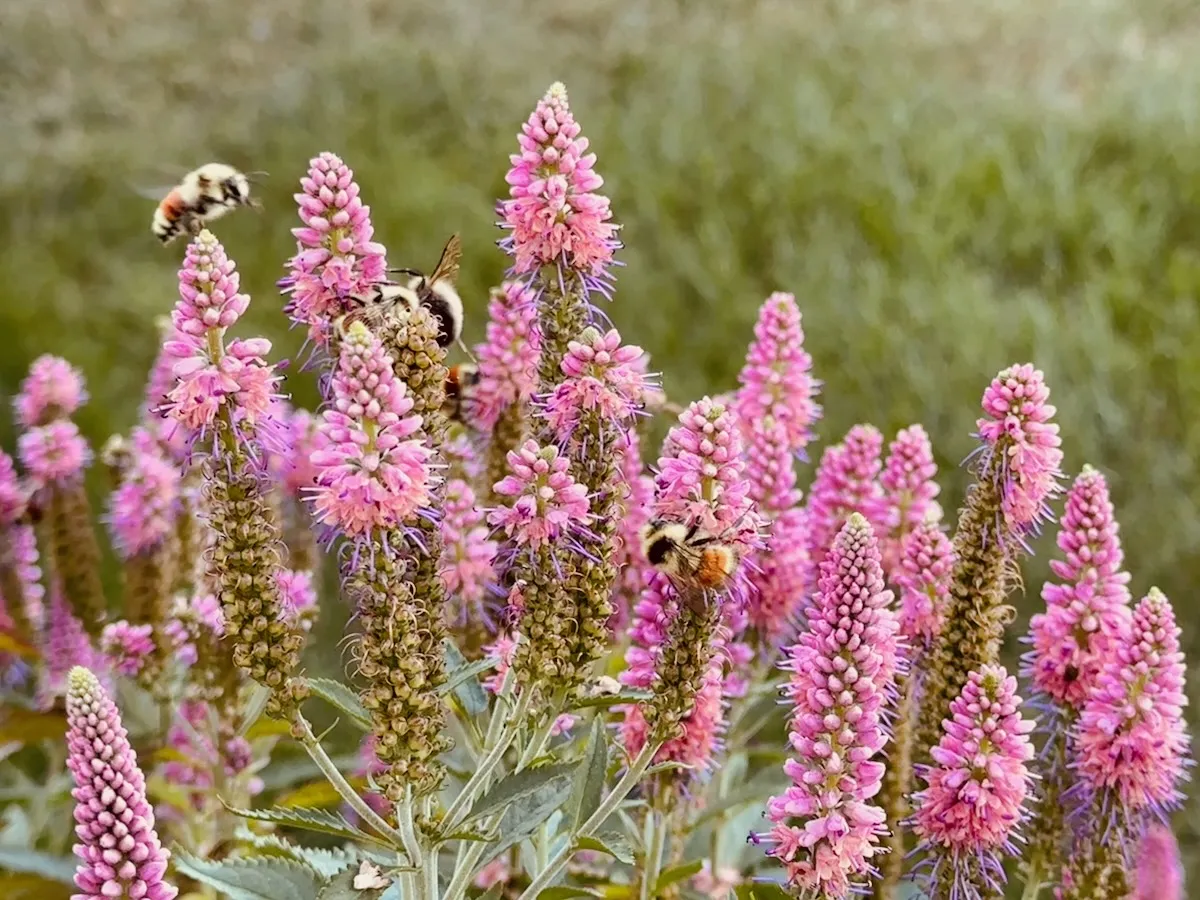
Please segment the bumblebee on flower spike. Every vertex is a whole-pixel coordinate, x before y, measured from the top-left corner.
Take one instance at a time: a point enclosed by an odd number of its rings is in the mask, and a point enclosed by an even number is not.
[[[732,546],[722,541],[722,535],[716,535],[700,527],[698,523],[690,525],[677,521],[654,519],[641,528],[642,549],[649,563],[672,580],[678,587],[697,589],[719,589],[734,575],[740,560],[738,553]]]

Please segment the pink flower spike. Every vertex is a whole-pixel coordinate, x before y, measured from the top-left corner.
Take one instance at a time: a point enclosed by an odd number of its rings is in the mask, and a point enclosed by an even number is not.
[[[959,697],[951,705],[951,717],[943,722],[944,735],[931,753],[935,763],[921,774],[928,787],[914,796],[913,828],[930,858],[926,878],[931,885],[954,886],[959,897],[982,896],[985,884],[994,890],[1005,878],[999,855],[1018,855],[1013,842],[1018,827],[1027,815],[1024,806],[1032,778],[1026,763],[1035,755],[1028,735],[1035,723],[1021,716],[1016,680],[1002,666],[988,666],[971,674]],[[964,883],[977,887],[979,894],[961,890]],[[931,896],[943,896],[931,890]]]
[[[29,429],[72,416],[88,399],[82,373],[63,358],[45,354],[34,360],[14,402],[17,424],[24,429]]]
[[[95,670],[108,682],[107,660],[93,646],[80,621],[76,618],[57,583],[53,582],[50,589],[41,648],[44,664],[38,689],[38,701],[43,708],[48,708],[66,691],[68,674],[73,666],[84,666]]]
[[[757,559],[758,570],[749,572],[748,612],[750,624],[767,643],[775,645],[792,634],[798,614],[803,605],[812,575],[813,566],[809,552],[809,536],[805,510],[798,508],[784,511],[770,524],[766,548]]]
[[[565,378],[545,402],[545,418],[559,439],[566,441],[577,426],[584,411],[593,410],[601,417],[620,426],[628,425],[640,408],[644,392],[645,378],[640,361],[645,354],[639,346],[622,345],[619,333],[614,329],[604,334],[590,328],[585,330],[578,341],[572,341],[561,365]]]
[[[304,621],[305,614],[315,611],[318,601],[316,589],[313,583],[312,572],[279,568],[275,575],[284,607],[284,616],[291,622]]]
[[[296,195],[302,227],[293,230],[297,243],[297,253],[289,262],[289,275],[278,284],[290,297],[287,310],[293,320],[309,326],[311,336],[324,343],[331,322],[349,310],[352,296],[368,291],[371,285],[386,280],[386,249],[374,241],[369,207],[362,203],[352,170],[332,153],[322,153],[311,161],[307,175],[301,179],[301,192]]]
[[[1154,823],[1149,826],[1141,842],[1138,852],[1135,885],[1131,900],[1183,900],[1183,868],[1178,844],[1171,829],[1165,825]]]
[[[489,622],[484,606],[489,592],[496,581],[493,564],[499,544],[488,538],[488,530],[484,522],[485,514],[477,508],[474,492],[466,481],[455,479],[448,482],[446,487],[444,513],[441,528],[443,543],[440,573],[444,587],[458,610],[457,620],[464,625],[468,621]]]
[[[82,477],[84,471],[92,461],[91,451],[75,423],[64,419],[30,429],[18,437],[18,455],[29,477],[32,487],[36,489],[49,484],[66,482]]]
[[[900,591],[900,618],[901,632],[905,639],[918,646],[929,648],[940,631],[949,594],[955,558],[952,542],[936,522],[926,521],[917,526],[905,536],[900,545],[900,562],[893,581]]]
[[[938,512],[935,499],[941,490],[935,480],[937,469],[928,435],[920,424],[916,424],[900,431],[891,445],[879,479],[882,492],[879,510],[870,517],[878,526],[885,541],[885,569],[891,574],[899,562],[899,545],[904,536]]]
[[[785,793],[771,798],[766,809],[774,828],[757,839],[773,845],[768,852],[784,864],[791,884],[802,891],[828,898],[844,898],[868,880],[886,830],[884,810],[871,802],[882,786],[884,763],[876,758],[888,740],[882,717],[888,693],[894,690],[896,620],[888,607],[891,593],[884,589],[876,542],[866,519],[855,513],[839,533],[822,565],[819,589],[808,611],[808,626],[784,667],[791,672],[787,693],[795,704],[789,739],[795,756],[783,766],[793,783]]]
[[[17,523],[25,514],[28,508],[28,489],[19,479],[12,457],[0,449],[0,528],[7,528]]]
[[[544,265],[560,264],[585,276],[601,277],[619,245],[607,198],[597,193],[604,180],[594,171],[595,155],[586,153],[588,144],[568,107],[567,91],[561,83],[553,83],[517,136],[521,152],[511,157],[512,166],[506,177],[512,198],[500,204],[505,226],[513,233],[502,244],[515,258],[513,270],[517,275],[532,272]]]
[[[879,513],[882,490],[877,481],[881,466],[882,435],[873,425],[855,425],[846,435],[842,443],[828,447],[823,452],[810,491],[807,505],[812,555],[817,560],[824,556],[838,531],[853,511],[861,513],[876,527],[880,527]]]
[[[150,432],[143,428],[137,428],[129,441],[129,462],[124,468],[120,486],[113,492],[110,502],[110,525],[116,548],[123,558],[128,559],[160,544],[172,532],[181,483],[180,470],[164,457],[162,449]]]
[[[536,549],[585,524],[589,508],[585,487],[574,479],[569,472],[569,460],[554,446],[540,447],[532,440],[527,440],[522,446],[506,455],[511,474],[495,484],[494,490],[498,495],[515,498],[510,506],[496,509],[489,513],[488,522],[504,529],[505,533],[519,545]]]
[[[491,432],[504,410],[514,404],[524,403],[534,395],[538,385],[538,366],[540,358],[540,334],[536,326],[538,315],[536,291],[517,282],[509,281],[492,294],[488,307],[489,320],[486,329],[486,340],[475,347],[479,370],[479,381],[472,393],[469,412],[472,423],[483,432]]]
[[[1134,609],[1129,635],[1110,652],[1087,698],[1073,737],[1078,775],[1094,790],[1107,791],[1126,812],[1161,811],[1177,807],[1183,798],[1178,786],[1189,763],[1189,742],[1182,711],[1188,700],[1184,692],[1185,666],[1179,643],[1180,632],[1169,600],[1155,587]]]
[[[1105,660],[1127,639],[1131,615],[1128,585],[1131,576],[1121,568],[1124,559],[1105,476],[1086,465],[1068,492],[1056,544],[1066,559],[1050,561],[1053,573],[1065,583],[1046,582],[1041,590],[1048,610],[1033,617],[1030,624],[1032,651],[1028,656],[1030,673],[1035,687],[1060,705],[1079,711],[1093,691]]]
[[[395,379],[391,361],[379,340],[359,321],[349,326],[331,382],[332,404],[323,413],[317,436],[318,448],[309,458],[317,473],[313,504],[318,521],[357,537],[377,528],[394,528],[413,517],[428,502],[435,477],[430,467],[431,449],[416,435],[422,424],[419,416],[410,414],[414,404],[402,382]]]
[[[820,384],[811,376],[812,358],[804,349],[804,335],[801,324],[802,317],[792,294],[775,292],[764,302],[754,329],[755,339],[751,344],[739,380],[741,385],[734,405],[746,437],[768,414],[780,423],[785,433],[787,451],[794,453],[803,450],[813,438],[813,426],[820,417],[822,408],[816,402]]]
[[[135,677],[140,674],[149,659],[155,651],[152,626],[148,624],[140,625],[133,625],[123,619],[105,626],[101,639],[101,648],[114,672],[127,677]]]
[[[978,420],[978,435],[985,445],[981,471],[990,471],[1001,491],[1001,504],[1006,528],[1018,537],[1034,530],[1049,514],[1047,502],[1062,491],[1059,482],[1063,456],[1058,425],[1049,421],[1057,410],[1048,403],[1049,391],[1041,371],[1027,363],[1004,369],[985,391],[982,403],[984,416]]]
[[[178,890],[164,880],[169,855],[155,832],[153,811],[146,797],[145,780],[115,705],[93,673],[79,666],[69,672],[67,700],[68,742],[68,766],[77,783],[72,795],[75,800],[76,833],[81,841],[73,849],[80,862],[74,881],[81,892],[73,900],[110,900],[123,897],[133,900],[175,900]]]

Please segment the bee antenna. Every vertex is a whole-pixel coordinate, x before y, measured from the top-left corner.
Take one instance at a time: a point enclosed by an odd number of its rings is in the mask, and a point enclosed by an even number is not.
[[[472,352],[462,339],[460,336],[457,340],[458,345],[470,359],[472,363],[478,364],[478,361]]]
[[[261,170],[257,170],[245,173],[248,180],[255,181],[264,178],[269,177],[269,173]]]
[[[413,276],[422,278],[426,277],[423,273],[417,270],[409,268],[390,268],[387,270],[389,274],[407,274]]]

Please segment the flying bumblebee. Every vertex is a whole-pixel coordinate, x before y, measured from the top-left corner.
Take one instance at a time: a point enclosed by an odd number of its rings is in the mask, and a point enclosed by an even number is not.
[[[261,208],[259,202],[251,196],[251,176],[265,173],[245,174],[231,166],[220,163],[209,163],[186,174],[178,184],[162,197],[152,219],[151,230],[165,246],[184,233],[195,236],[210,222],[241,206]]]

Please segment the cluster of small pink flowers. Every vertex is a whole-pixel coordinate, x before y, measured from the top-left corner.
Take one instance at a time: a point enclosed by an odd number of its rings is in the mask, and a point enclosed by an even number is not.
[[[658,657],[667,638],[670,622],[674,615],[676,602],[668,580],[665,576],[652,570],[646,575],[644,587],[633,608],[629,632],[630,642],[625,658],[626,667],[618,676],[619,681],[625,686],[642,689],[648,688],[653,684]]]
[[[921,425],[915,424],[900,431],[890,446],[879,480],[882,491],[879,510],[868,517],[880,528],[884,551],[885,571],[893,574],[899,562],[899,545],[904,536],[938,512],[935,499],[941,490],[936,481],[937,469],[929,436]]]
[[[1149,826],[1140,844],[1138,851],[1134,891],[1130,900],[1183,900],[1183,868],[1178,844],[1171,829],[1165,825],[1154,823]]]
[[[1041,590],[1048,610],[1033,617],[1030,624],[1031,639],[1030,672],[1035,686],[1058,704],[1079,711],[1091,693],[1104,661],[1127,636],[1130,619],[1129,573],[1122,571],[1123,553],[1104,475],[1086,465],[1068,492],[1056,542],[1066,559],[1050,561],[1053,572],[1063,583],[1046,582]]]
[[[305,496],[305,491],[315,485],[317,471],[311,460],[311,455],[317,447],[317,421],[309,411],[298,408],[286,409],[281,421],[286,427],[285,450],[279,460],[278,481],[290,497],[301,498]]]
[[[357,321],[348,329],[331,382],[332,403],[323,413],[317,436],[317,449],[309,457],[316,472],[316,486],[313,496],[317,521],[354,536],[399,526],[428,504],[434,476],[430,465],[431,449],[420,437],[421,417],[410,413],[414,405],[403,383],[394,378],[392,362],[379,340]]]
[[[88,400],[82,373],[63,358],[45,354],[34,360],[14,402],[17,424],[24,429],[36,428],[56,420],[69,418]]]
[[[778,422],[785,436],[785,444],[791,452],[802,451],[813,438],[813,426],[820,417],[822,409],[816,401],[820,384],[811,376],[812,358],[805,350],[800,311],[792,294],[775,292],[762,305],[755,328],[755,338],[749,348],[745,364],[739,376],[740,388],[734,405],[746,438],[768,415]]]
[[[642,528],[650,519],[654,495],[653,477],[644,474],[638,432],[630,427],[619,438],[614,451],[621,456],[621,477],[627,488],[614,551],[614,563],[617,568],[617,581],[614,587],[614,614],[608,625],[615,632],[622,630],[630,612],[631,601],[641,592],[649,565],[643,551],[640,537]]]
[[[499,545],[488,537],[488,529],[484,523],[485,513],[477,508],[475,495],[468,483],[459,478],[447,482],[441,531],[443,543],[440,573],[445,589],[458,607],[460,622],[470,617],[475,621],[486,621],[485,601],[495,582],[493,565]]]
[[[308,326],[310,338],[325,343],[329,324],[349,309],[354,296],[366,292],[373,284],[386,280],[386,248],[372,240],[374,234],[370,219],[370,208],[362,203],[352,170],[336,155],[325,152],[311,160],[307,175],[301,179],[301,192],[295,195],[302,226],[292,230],[297,242],[297,253],[289,262],[289,275],[278,284],[289,297],[288,311],[293,320]]]
[[[948,599],[955,555],[951,541],[936,521],[925,521],[915,526],[901,541],[899,564],[893,576],[894,582],[900,593],[899,618],[903,637],[915,646],[929,648],[940,631]]]
[[[110,499],[110,524],[116,547],[125,559],[144,552],[160,544],[172,530],[180,492],[181,476],[178,467],[164,456],[160,445],[146,428],[136,428],[129,441],[129,462],[123,469],[121,482]]]
[[[501,415],[509,406],[527,401],[537,390],[540,336],[536,326],[538,314],[536,291],[518,282],[509,281],[492,294],[488,307],[488,323],[486,327],[486,340],[475,347],[478,364],[479,380],[473,391],[469,413],[470,421],[485,433],[494,428]]]
[[[866,519],[855,513],[838,534],[828,555],[822,562],[818,590],[808,610],[808,626],[784,666],[791,674],[787,692],[796,705],[789,736],[795,755],[784,766],[793,783],[784,794],[771,798],[766,812],[774,827],[763,838],[773,845],[769,852],[785,865],[790,882],[800,890],[832,899],[846,897],[854,886],[865,882],[886,831],[884,810],[870,802],[882,785],[884,764],[876,758],[888,740],[883,720],[885,699],[892,688],[897,664],[896,634],[899,626],[888,607],[891,592],[884,590],[877,542]]]
[[[1109,792],[1126,811],[1135,813],[1173,808],[1183,799],[1178,787],[1188,761],[1189,743],[1182,711],[1188,700],[1184,692],[1185,666],[1179,643],[1180,632],[1169,600],[1154,587],[1134,610],[1128,639],[1118,644],[1108,656],[1087,697],[1074,737],[1077,773],[1092,790]]]
[[[203,230],[189,245],[179,275],[179,298],[173,311],[174,336],[164,344],[165,352],[175,360],[173,372],[179,383],[169,392],[164,412],[196,434],[211,428],[222,410],[232,423],[254,427],[267,415],[275,396],[278,377],[264,359],[272,345],[265,339],[234,340],[224,347],[222,338],[227,329],[239,320],[249,306],[250,298],[239,291],[240,275],[213,234]]]
[[[775,644],[791,635],[799,612],[802,607],[811,575],[812,563],[809,551],[806,515],[803,509],[795,508],[781,513],[770,525],[766,548],[757,559],[757,570],[750,573],[751,589],[749,593],[748,614],[750,623],[765,642]]]
[[[64,419],[35,427],[21,434],[18,439],[18,454],[29,478],[32,487],[39,488],[49,484],[62,483],[79,478],[92,461],[92,453],[75,423]]]
[[[692,879],[691,883],[693,888],[711,900],[729,900],[738,885],[742,883],[742,878],[740,870],[733,866],[720,866],[714,871],[712,859],[704,859],[700,870]]]
[[[509,474],[494,486],[497,494],[514,499],[511,505],[493,510],[488,516],[489,524],[503,528],[507,536],[520,546],[537,549],[580,527],[588,516],[589,502],[585,488],[572,477],[568,470],[568,459],[554,446],[540,447],[532,440],[527,440],[523,445],[507,454]]]
[[[511,198],[500,205],[505,224],[513,234],[504,242],[515,258],[514,273],[530,273],[545,265],[561,264],[583,274],[600,277],[618,245],[608,199],[596,192],[604,181],[594,170],[595,154],[587,154],[588,142],[570,111],[565,87],[560,83],[553,84],[517,135],[521,153],[511,156],[512,167],[506,176]]]
[[[6,542],[6,548],[0,548],[0,552],[7,552],[6,564],[12,566],[21,586],[22,598],[0,596],[0,610],[19,601],[23,603],[24,617],[36,630],[40,628],[43,612],[44,591],[36,535],[32,525],[24,519],[28,505],[28,489],[19,480],[12,458],[0,449],[0,541]],[[10,608],[4,614],[11,616],[15,610]]]
[[[679,736],[666,741],[654,756],[654,763],[676,762],[689,767],[694,775],[711,767],[719,750],[726,722],[724,698],[726,694],[724,671],[726,662],[721,651],[722,642],[718,637],[713,656],[706,669],[700,686],[695,695],[693,706],[680,722],[683,731]],[[650,731],[640,706],[632,705],[626,708],[626,714],[621,726],[622,739],[627,752],[633,756],[642,750]]]
[[[66,692],[68,675],[73,666],[85,666],[107,680],[109,674],[106,659],[93,646],[83,626],[76,617],[57,585],[52,583],[47,606],[42,651],[44,663],[38,688],[38,697],[41,705],[47,708]]]
[[[877,528],[882,491],[877,480],[881,468],[882,434],[872,425],[855,425],[840,443],[826,448],[821,457],[808,498],[807,506],[810,535],[810,551],[814,559],[822,559],[839,530],[852,513],[860,512]]]
[[[584,411],[593,411],[607,422],[622,423],[632,420],[641,405],[645,380],[642,367],[638,364],[644,354],[640,346],[622,345],[619,333],[614,329],[602,335],[594,329],[586,329],[580,339],[569,342],[569,349],[561,364],[562,371],[566,377],[545,401],[545,419],[560,441],[566,441],[575,429]]]
[[[1028,363],[1012,366],[1000,372],[985,391],[982,402],[984,416],[978,420],[978,435],[984,443],[983,471],[989,471],[1001,490],[1001,504],[1005,527],[1018,537],[1036,528],[1049,514],[1047,502],[1059,493],[1060,468],[1063,457],[1058,425],[1049,421],[1057,410],[1048,403],[1049,391],[1042,372]]]
[[[101,648],[111,668],[115,673],[132,678],[140,674],[155,651],[155,646],[152,625],[133,625],[123,619],[105,626],[101,638]]]
[[[316,610],[318,599],[312,573],[307,571],[280,568],[276,571],[275,576],[284,610],[285,617],[290,621],[298,622],[305,626],[311,626],[311,619]]]
[[[179,891],[164,880],[169,853],[161,845],[154,827],[154,815],[146,796],[145,780],[116,707],[93,673],[78,666],[69,672],[67,702],[69,768],[75,779],[75,815],[80,842],[73,848],[80,861],[75,880],[80,891],[75,900],[107,900],[124,897],[140,900],[173,900]]]
[[[235,736],[225,739],[220,748],[210,735],[214,719],[207,704],[194,700],[186,700],[179,707],[177,719],[168,730],[167,745],[182,758],[165,761],[157,770],[170,784],[193,789],[188,793],[193,809],[199,811],[212,801],[208,794],[216,782],[215,773],[220,770],[226,779],[238,778],[253,764],[253,749],[244,737]],[[245,780],[242,786],[252,797],[264,790],[261,778],[253,777]]]

